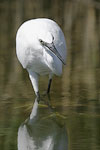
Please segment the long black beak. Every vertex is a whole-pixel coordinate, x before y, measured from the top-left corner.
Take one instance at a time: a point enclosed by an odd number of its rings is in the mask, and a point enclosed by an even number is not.
[[[43,41],[43,45],[49,49],[50,51],[51,49],[51,52],[57,56],[61,61],[65,66],[66,64],[63,59],[62,57],[57,50],[53,42],[52,43],[48,43]]]

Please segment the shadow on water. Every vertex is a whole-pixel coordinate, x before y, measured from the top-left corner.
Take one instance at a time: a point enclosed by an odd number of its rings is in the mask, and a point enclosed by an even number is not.
[[[67,133],[64,122],[63,117],[61,117],[61,115],[57,113],[48,105],[43,102],[38,104],[37,100],[36,98],[33,106],[32,111],[28,119],[24,120],[26,121],[20,125],[18,132],[18,150],[34,150],[32,149],[39,150],[67,150],[68,148],[68,142]]]

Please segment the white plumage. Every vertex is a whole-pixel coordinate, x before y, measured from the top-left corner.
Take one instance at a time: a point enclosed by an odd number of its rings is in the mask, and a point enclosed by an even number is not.
[[[36,94],[37,95],[39,94],[38,83],[38,79],[39,75],[44,75],[49,74],[49,81],[52,79],[52,76],[53,74],[60,75],[62,74],[62,63],[65,64],[66,60],[66,44],[65,40],[64,35],[60,27],[53,21],[49,19],[42,18],[40,19],[35,19],[27,21],[21,25],[21,26],[18,30],[16,38],[16,51],[18,59],[24,68],[29,72],[29,76],[31,80],[32,84]],[[48,93],[49,91],[51,89],[48,89]],[[49,86],[50,86],[50,82],[49,82]]]

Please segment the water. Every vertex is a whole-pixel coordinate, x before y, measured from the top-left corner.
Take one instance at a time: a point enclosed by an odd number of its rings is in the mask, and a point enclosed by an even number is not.
[[[16,32],[18,28],[25,20],[31,19],[31,18],[47,17],[48,18],[54,19],[60,25],[63,30],[67,41],[68,54],[67,57],[67,65],[64,67],[62,77],[55,77],[53,79],[52,87],[51,87],[50,104],[54,109],[54,112],[50,111],[50,109],[47,107],[47,103],[46,104],[43,102],[43,105],[41,105],[39,107],[37,107],[40,110],[40,116],[43,116],[38,120],[39,122],[36,122],[32,124],[30,124],[31,131],[34,131],[34,126],[36,129],[39,127],[40,129],[41,125],[43,127],[42,130],[37,130],[38,132],[35,133],[39,134],[42,137],[43,134],[42,131],[44,131],[44,139],[50,135],[52,135],[52,140],[54,138],[54,135],[52,133],[62,133],[62,137],[64,137],[62,141],[64,142],[64,139],[66,140],[66,143],[68,144],[68,150],[99,150],[100,149],[100,2],[96,0],[95,1],[90,0],[85,1],[85,0],[79,1],[79,0],[74,1],[63,0],[61,1],[59,0],[57,1],[52,1],[43,0],[43,1],[35,0],[32,1],[30,0],[28,2],[26,1],[20,1],[14,0],[14,1],[4,1],[2,0],[0,1],[0,18],[1,18],[1,24],[0,24],[0,150],[16,150],[18,143],[17,143],[18,131],[22,125],[26,125],[27,130],[28,128],[28,119],[32,111],[33,105],[35,100],[35,95],[30,82],[27,72],[23,70],[16,57],[16,53],[15,53],[15,36],[16,36]],[[45,78],[41,77],[39,83],[40,83],[40,91],[42,95],[46,91],[47,85],[48,84],[48,77],[46,76]],[[48,97],[44,98],[46,102],[48,100]],[[31,134],[31,136],[37,136],[36,134]],[[38,124],[37,128],[35,127],[35,123]],[[51,131],[48,131],[50,126]],[[60,137],[59,134],[57,135],[58,138]],[[47,132],[44,127],[46,126]],[[56,137],[55,140],[52,141],[56,141]],[[64,143],[60,145],[64,145]],[[46,140],[43,140],[47,142]]]
[[[18,134],[18,149],[21,150],[31,149],[46,150],[50,150],[54,149],[61,150],[61,149],[66,150],[68,146],[68,140],[66,128],[62,120],[62,119],[61,115],[60,115],[54,111],[54,110],[49,104],[49,107],[48,108],[46,104],[45,106],[44,100],[42,103],[38,104],[37,100],[35,100],[34,105],[32,109],[32,111],[29,118],[19,127]]]

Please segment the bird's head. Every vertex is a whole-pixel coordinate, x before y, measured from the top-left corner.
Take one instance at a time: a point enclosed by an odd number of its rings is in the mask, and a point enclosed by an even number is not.
[[[51,40],[49,35],[49,42],[47,41],[48,39],[44,40],[46,39],[43,40],[41,37],[39,40],[40,44],[45,47],[48,48],[49,52],[50,51],[59,58],[64,65],[66,64],[63,59],[62,57],[57,50],[54,43],[55,41],[54,42],[54,37],[55,36],[51,35]],[[50,41],[51,41],[51,42],[50,43]]]

